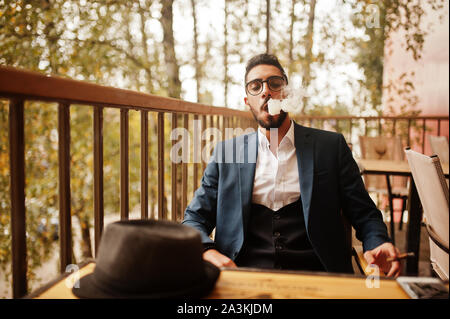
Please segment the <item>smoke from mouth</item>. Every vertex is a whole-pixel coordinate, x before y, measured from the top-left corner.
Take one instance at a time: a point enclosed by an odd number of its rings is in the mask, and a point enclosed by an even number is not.
[[[302,110],[303,97],[307,96],[306,91],[302,88],[294,89],[292,86],[288,85],[284,90],[285,97],[282,99],[272,99],[267,102],[267,106],[269,114],[274,115],[278,114],[283,111],[295,114],[299,112],[301,108]]]

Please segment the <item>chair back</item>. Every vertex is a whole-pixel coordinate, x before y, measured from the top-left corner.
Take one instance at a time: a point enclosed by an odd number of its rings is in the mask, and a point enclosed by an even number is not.
[[[360,147],[361,151],[361,157],[364,159],[375,159],[390,160],[403,161],[405,160],[401,138],[398,136],[391,137],[379,136],[375,137],[359,136]],[[374,191],[387,190],[387,185],[385,176],[375,175],[369,175],[365,174],[363,178],[367,189],[370,191]],[[392,189],[401,188],[407,188],[408,177],[394,176],[391,179]]]
[[[449,144],[446,136],[438,136],[428,135],[429,140],[430,144],[433,154],[438,155],[439,159],[440,159],[441,163],[445,163],[448,164],[449,162]]]
[[[448,252],[449,246],[449,191],[438,156],[434,155],[430,157],[408,149],[405,152],[422,205],[425,217],[425,221],[430,238],[430,256],[432,267],[441,279],[448,280],[449,276],[449,256]]]

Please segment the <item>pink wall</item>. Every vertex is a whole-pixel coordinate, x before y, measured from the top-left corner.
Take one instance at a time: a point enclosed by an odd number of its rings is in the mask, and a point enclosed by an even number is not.
[[[449,9],[448,2],[445,2],[445,8],[437,13],[429,8],[427,4],[423,4],[426,15],[423,19],[423,25],[428,32],[425,41],[421,59],[416,62],[413,58],[411,52],[406,52],[405,45],[404,34],[402,30],[391,35],[392,43],[390,47],[386,47],[384,67],[384,83],[397,79],[402,73],[414,71],[413,83],[415,87],[415,92],[419,99],[417,109],[422,110],[421,115],[438,115],[449,116]],[[441,135],[449,136],[449,121],[441,122]],[[433,130],[427,134],[437,135],[437,124],[432,122],[427,122],[427,126]],[[386,103],[387,99],[397,97],[386,92],[383,93],[383,104],[386,111],[387,111]],[[430,155],[430,149],[426,137],[425,148],[425,154]],[[439,19],[439,13],[444,16],[442,20]],[[431,23],[431,29],[427,28]]]

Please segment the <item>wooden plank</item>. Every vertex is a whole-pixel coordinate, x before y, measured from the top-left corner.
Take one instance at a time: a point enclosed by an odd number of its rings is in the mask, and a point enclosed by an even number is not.
[[[188,163],[183,158],[182,167],[182,189],[181,210],[181,214],[182,215],[187,206],[187,193],[188,173]],[[187,130],[189,130],[189,126],[188,119],[189,121],[189,116],[188,114],[184,114],[183,119],[183,127]],[[183,148],[187,148],[188,146],[189,145],[185,144],[184,143]],[[183,140],[187,143],[187,139]],[[180,216],[180,220],[184,217]]]
[[[284,271],[267,271],[245,268],[235,269],[223,268],[213,290],[209,295],[205,296],[206,299],[331,299],[409,299],[409,297],[395,280],[387,278],[379,278],[379,287],[369,287],[367,277],[336,274]],[[76,299],[72,292],[72,286],[76,279],[92,273],[95,268],[95,263],[90,263],[80,269],[79,273],[73,273],[66,277],[61,278],[48,288],[32,296],[37,299]]]
[[[178,164],[173,161],[171,163],[171,220],[176,222],[177,218],[177,169],[177,165]],[[172,112],[171,117],[171,122],[172,130],[176,129],[177,127],[177,114]],[[172,140],[172,148],[176,144],[176,140]]]
[[[129,128],[128,109],[121,109],[120,112],[120,177],[120,206],[121,220],[128,220],[129,216]]]
[[[141,213],[141,219],[148,219],[148,163],[149,159],[148,154],[148,111],[141,111],[140,116],[141,114],[141,139],[140,143],[141,155],[141,191],[140,195]]]
[[[94,227],[95,249],[95,256],[97,256],[98,248],[99,246],[104,224],[104,187],[103,180],[104,176],[103,171],[103,107],[94,107],[94,121],[93,125],[94,129]]]
[[[72,243],[71,220],[71,203],[70,180],[70,105],[66,104],[60,103],[58,107],[58,134],[59,182],[59,216],[60,238],[60,271],[65,273],[66,266],[72,263]]]
[[[158,114],[158,144],[158,219],[167,219],[167,216],[165,215],[164,198],[164,113],[160,112]]]
[[[206,115],[202,115],[202,133],[206,130],[207,126],[207,117]],[[200,152],[205,149],[206,143],[206,139],[205,141],[202,137],[201,142],[201,148]],[[202,174],[200,175],[203,175],[203,173],[206,167],[206,162],[205,162],[202,157],[201,162],[202,160]],[[201,156],[203,155],[202,153]]]
[[[307,273],[293,272],[282,272],[238,269],[236,270],[226,269],[222,271],[213,291],[208,297],[214,299],[317,299],[409,299],[408,295],[406,294],[395,280],[379,278],[379,288],[368,288],[366,277],[359,277],[347,275]]]
[[[198,170],[199,166],[198,162],[199,156],[199,154],[201,159],[201,149],[199,149],[200,143],[201,127],[199,127],[198,122],[198,115],[194,115],[194,121],[195,125],[193,125],[193,158],[194,162],[193,167],[193,193],[198,187]]]
[[[11,243],[12,265],[12,288],[13,298],[20,298],[27,294],[27,259],[26,236],[26,222],[25,199],[25,152],[24,129],[24,101],[15,99],[10,101],[9,106],[9,133],[10,185],[11,207]]]

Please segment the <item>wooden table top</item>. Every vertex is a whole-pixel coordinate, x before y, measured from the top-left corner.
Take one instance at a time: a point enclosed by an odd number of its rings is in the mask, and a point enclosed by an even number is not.
[[[358,162],[363,173],[372,174],[391,174],[408,176],[411,175],[411,171],[409,165],[407,161],[382,160],[366,159],[359,159]],[[441,163],[444,175],[448,176],[449,172],[449,164]]]
[[[214,289],[206,298],[211,299],[410,299],[396,281],[392,279],[380,278],[378,288],[373,281],[364,277],[336,274],[277,271],[265,271],[247,268],[231,269],[224,268],[221,272]],[[78,274],[74,273],[53,283],[52,285],[33,294],[33,298],[42,299],[76,299],[71,290],[76,277],[80,278],[94,270],[96,264],[92,262],[81,268]],[[367,287],[366,283],[372,283],[372,288]]]

